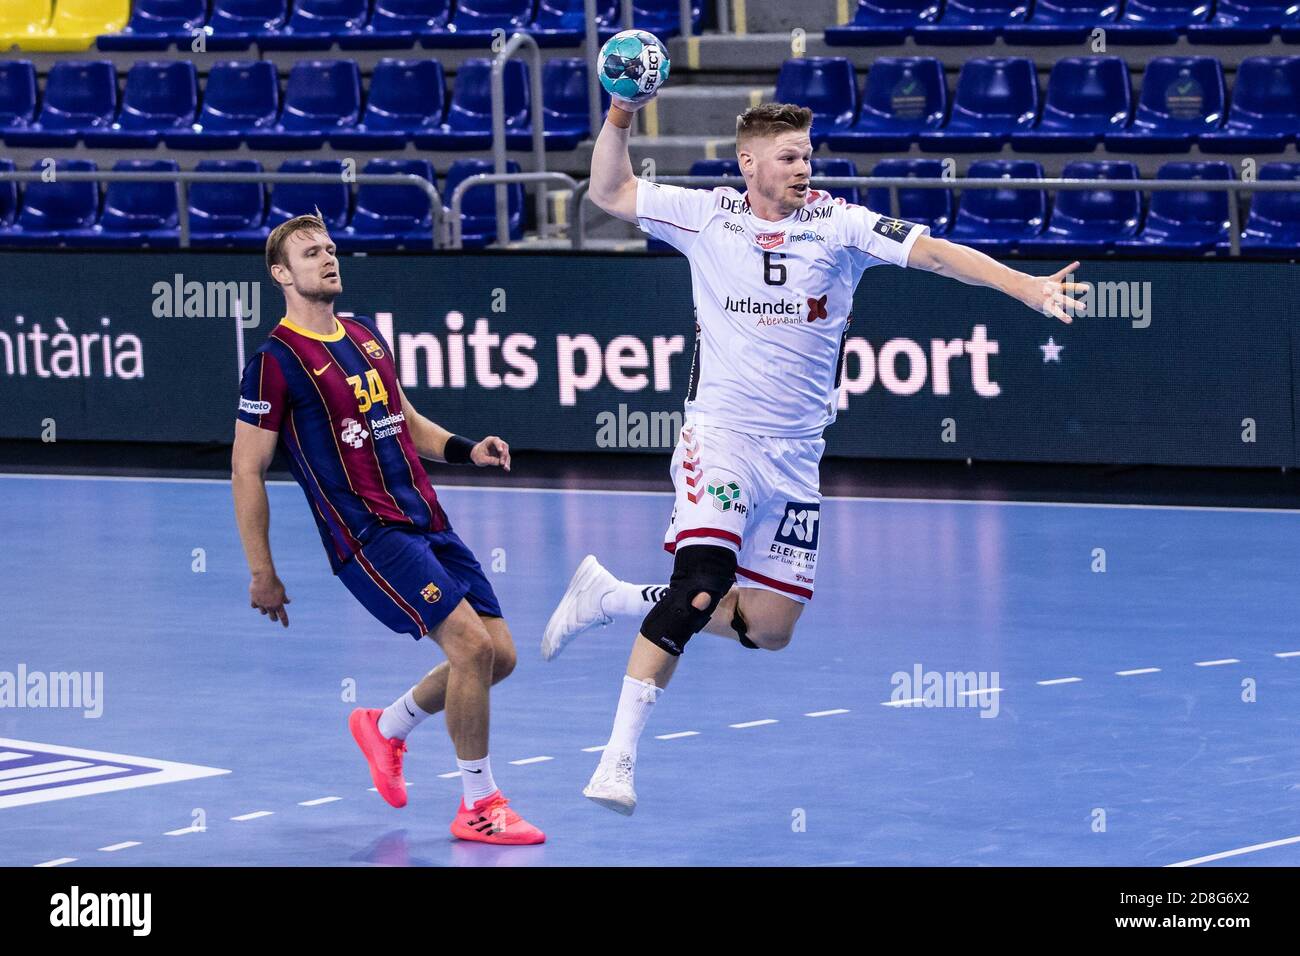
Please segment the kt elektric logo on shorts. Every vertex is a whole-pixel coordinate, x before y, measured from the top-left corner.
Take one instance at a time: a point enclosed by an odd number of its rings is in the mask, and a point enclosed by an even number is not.
[[[714,506],[719,510],[725,512],[732,511],[733,507],[739,512],[744,513],[739,503],[741,492],[740,486],[735,481],[710,481],[706,488],[706,492],[712,499]]]
[[[775,542],[810,551],[816,551],[819,533],[820,504],[816,503],[786,502],[784,514],[775,537]]]

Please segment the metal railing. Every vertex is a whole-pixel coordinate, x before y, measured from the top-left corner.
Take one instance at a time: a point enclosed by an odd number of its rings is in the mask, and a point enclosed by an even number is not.
[[[416,174],[377,174],[359,173],[342,177],[329,173],[232,172],[209,172],[166,170],[118,171],[109,170],[84,171],[65,170],[54,167],[51,175],[44,171],[0,171],[0,182],[173,182],[177,189],[179,240],[181,248],[190,248],[189,183],[250,183],[293,184],[316,183],[335,185],[341,182],[362,185],[413,186],[424,191],[430,200],[431,222],[431,249],[438,249],[443,209],[437,187],[430,181]]]
[[[449,247],[453,249],[463,249],[463,224],[461,212],[464,194],[470,189],[496,183],[498,191],[503,191],[510,183],[539,183],[539,189],[544,182],[554,182],[567,188],[572,192],[569,200],[570,212],[566,217],[566,221],[572,221],[571,206],[579,184],[568,175],[553,170],[528,173],[478,174],[467,178],[457,185],[451,194]],[[504,222],[499,218],[502,207],[498,206],[498,222],[497,245],[504,246],[510,242],[508,216]]]
[[[505,65],[521,47],[526,47],[530,60],[530,82],[532,145],[536,173],[546,173],[542,71],[541,54],[535,39],[526,33],[516,31],[493,59],[490,78],[492,111],[492,144],[494,173],[499,176],[507,175],[507,149],[504,112],[504,75]],[[503,181],[499,181],[495,194],[498,236],[508,236],[507,192]],[[547,192],[543,181],[539,181],[536,197],[536,220],[539,233],[546,236],[548,219]]]
[[[890,216],[898,217],[898,190],[915,188],[934,189],[1027,189],[1040,190],[1228,192],[1229,238],[1231,256],[1240,256],[1241,217],[1238,201],[1239,193],[1300,191],[1300,181],[1186,180],[1108,180],[1047,178],[1039,179],[863,177],[814,177],[814,187],[827,189],[864,188],[887,188],[890,192]],[[571,234],[572,248],[578,251],[586,247],[585,199],[590,187],[590,179],[579,183],[571,202],[573,209]],[[660,176],[655,182],[692,187],[739,186],[743,192],[744,182],[741,177],[693,176]]]

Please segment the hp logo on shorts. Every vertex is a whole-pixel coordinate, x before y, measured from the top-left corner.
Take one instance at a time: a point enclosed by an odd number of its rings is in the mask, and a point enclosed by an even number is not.
[[[815,503],[786,502],[784,516],[775,538],[777,542],[810,551],[816,551],[819,533],[820,504]]]

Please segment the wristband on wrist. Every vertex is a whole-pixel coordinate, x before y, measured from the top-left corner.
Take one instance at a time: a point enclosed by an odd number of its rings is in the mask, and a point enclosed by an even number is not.
[[[447,440],[444,451],[444,460],[450,464],[465,464],[471,462],[471,453],[476,444],[473,440],[458,435],[453,435]]]
[[[623,109],[616,105],[611,105],[607,117],[608,121],[613,125],[621,129],[629,129],[635,113]]]

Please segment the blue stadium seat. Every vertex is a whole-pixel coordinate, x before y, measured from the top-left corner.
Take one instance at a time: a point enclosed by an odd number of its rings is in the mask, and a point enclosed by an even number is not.
[[[571,150],[591,135],[588,107],[587,74],[586,62],[580,58],[562,58],[547,60],[543,66],[543,123],[545,148],[549,150]],[[507,146],[512,149],[532,150],[532,128],[530,114],[522,126],[507,133]],[[610,100],[602,85],[600,92],[602,114],[609,109]]]
[[[98,183],[92,182],[73,182],[56,177],[52,182],[28,182],[24,191],[20,210],[9,230],[0,234],[0,246],[56,246],[76,243],[94,235],[99,203]],[[99,167],[92,161],[77,159],[55,159],[55,172],[94,171]],[[30,167],[35,173],[46,169],[44,162],[38,160]]]
[[[1106,38],[1118,44],[1153,44],[1174,43],[1180,33],[1185,33],[1191,25],[1208,22],[1214,0],[1124,0],[1123,10],[1117,22],[1106,27]]]
[[[118,50],[155,50],[166,49],[175,43],[188,47],[195,32],[203,27],[207,19],[207,0],[135,0],[130,19],[124,29],[117,34],[101,35],[96,42],[100,51]]]
[[[1149,255],[1226,253],[1229,249],[1229,196],[1227,192],[1191,191],[1153,191],[1145,226],[1135,238],[1117,241],[1116,250],[1129,255]],[[1226,161],[1210,162],[1172,162],[1164,164],[1157,172],[1157,180],[1188,180],[1225,181],[1234,179],[1233,168]]]
[[[899,188],[897,217],[929,226],[934,237],[946,235],[951,226],[954,207],[952,191],[941,188]],[[878,161],[871,173],[872,177],[942,179],[944,171],[943,161],[936,159],[889,159]],[[867,190],[866,204],[871,210],[884,215],[892,215],[889,188],[873,187]]]
[[[349,214],[350,192],[344,178],[345,164],[339,160],[285,160],[277,171],[284,173],[331,174],[338,182],[326,183],[278,183],[273,185],[270,198],[271,205],[266,224],[271,229],[283,222],[300,215],[313,214],[318,208],[329,232],[340,232],[346,227]]]
[[[1037,238],[1043,230],[1047,216],[1047,195],[1043,190],[983,189],[963,189],[957,213],[948,237],[954,241],[992,253],[1006,253],[1017,249],[1022,241]],[[985,160],[973,162],[966,173],[969,178],[1042,178],[1043,171],[1040,163],[1023,160]]]
[[[537,12],[529,31],[541,47],[575,46],[581,43],[586,36],[584,0],[539,0]],[[598,34],[602,43],[616,32],[616,27],[619,23],[619,0],[597,0],[597,16]]]
[[[230,60],[213,63],[204,87],[202,104],[196,122],[187,130],[170,131],[164,134],[164,142],[169,148],[206,150],[236,148],[248,133],[274,126],[279,110],[279,89],[276,68],[270,61],[251,61]]]
[[[946,0],[941,14],[936,23],[919,25],[911,31],[917,43],[956,44],[991,44],[1004,26],[1026,22],[1032,0]]]
[[[195,65],[186,61],[135,62],[127,74],[120,112],[111,126],[106,129],[87,132],[84,137],[86,145],[94,147],[149,148],[158,146],[165,131],[192,128],[197,110],[198,83]]]
[[[481,247],[497,240],[495,201],[495,190],[490,184],[466,190],[462,205],[462,237],[465,248]],[[466,159],[456,161],[448,171],[442,197],[445,206],[450,209],[452,193],[461,182],[473,175],[493,172],[492,163],[486,160]],[[511,184],[507,187],[507,205],[510,239],[522,239],[523,223],[524,191],[522,184]],[[507,163],[507,172],[514,173],[520,172],[520,166],[513,160]]]
[[[12,227],[17,214],[18,204],[18,196],[17,183],[10,181],[0,181],[0,236],[5,235]],[[0,173],[15,171],[15,165],[12,160],[5,158],[0,158]]]
[[[1021,242],[1019,250],[1023,254],[1050,257],[1099,255],[1113,250],[1116,240],[1135,237],[1141,221],[1142,193],[1136,190],[1108,190],[1099,188],[1094,190],[1058,190],[1048,227],[1038,238]],[[1137,181],[1139,177],[1136,165],[1129,162],[1105,161],[1080,161],[1066,164],[1061,178],[1094,180]]]
[[[396,49],[413,47],[423,36],[443,31],[451,17],[452,0],[375,0],[369,23],[359,32],[345,35],[338,40],[342,49]]]
[[[288,10],[288,0],[212,0],[212,8],[206,28],[208,49],[216,51],[225,50],[247,50],[253,43],[262,41],[265,37],[278,31],[286,22]]]
[[[1143,75],[1139,100],[1132,125],[1126,130],[1108,133],[1103,138],[1108,149],[1142,153],[1188,152],[1197,137],[1217,130],[1224,122],[1225,84],[1222,64],[1213,57],[1160,57],[1149,62]]]
[[[354,37],[362,35],[371,10],[369,0],[295,0],[292,13],[282,28],[257,41],[259,46],[264,49],[327,50],[343,37]]]
[[[1031,129],[1037,118],[1039,101],[1036,71],[1033,62],[1024,58],[986,58],[968,60],[961,69],[949,121],[946,127],[921,133],[918,138],[923,151],[977,151],[996,150],[1014,133]]]
[[[274,125],[246,133],[245,139],[250,147],[272,149],[318,149],[334,134],[355,127],[360,118],[361,78],[357,62],[350,60],[308,60],[297,62],[290,71],[280,118]]]
[[[1034,0],[1032,11],[1027,20],[1004,27],[1001,34],[1009,44],[1059,44],[1082,43],[1096,27],[1108,28],[1118,18],[1121,0]]]
[[[369,84],[366,106],[360,122],[354,127],[331,134],[329,143],[336,148],[387,149],[402,149],[414,135],[437,129],[442,123],[446,100],[446,82],[442,66],[438,61],[429,59],[405,60],[385,58],[376,65]]]
[[[420,42],[424,48],[462,48],[486,46],[494,30],[504,30],[507,37],[517,31],[527,31],[533,12],[533,0],[457,0],[451,20],[443,30],[422,36]]]
[[[1214,17],[1209,22],[1190,25],[1186,30],[1190,43],[1220,44],[1267,43],[1273,34],[1278,33],[1290,9],[1294,18],[1300,16],[1300,10],[1293,0],[1216,0]]]
[[[270,229],[265,225],[266,211],[266,191],[262,183],[207,183],[197,182],[190,185],[188,202],[190,223],[190,241],[192,246],[202,248],[233,248],[242,249],[263,248]],[[258,160],[203,160],[196,167],[197,172],[263,172],[263,166]]]
[[[127,248],[150,247],[177,247],[179,243],[179,224],[177,189],[173,182],[159,181],[155,182],[110,182],[104,193],[103,210],[94,234],[82,240],[84,244],[97,247]],[[113,165],[114,172],[176,171],[180,168],[174,160],[122,160]]]
[[[0,136],[7,136],[10,130],[19,131],[30,127],[35,120],[37,104],[37,84],[35,66],[31,61],[0,61]]]
[[[814,187],[818,187],[818,177],[853,177],[859,175],[854,160],[843,158],[814,158],[811,163],[812,168],[811,173]],[[860,204],[859,190],[857,187],[827,189],[830,195],[837,198],[843,198],[847,203]]]
[[[446,121],[437,130],[415,136],[415,145],[420,149],[486,150],[491,146],[492,115],[490,85],[491,61],[487,59],[470,59],[462,63],[456,75]],[[531,98],[527,65],[519,60],[511,60],[506,63],[503,75],[505,124],[507,135],[516,128],[527,128]]]
[[[824,40],[828,46],[878,46],[902,44],[906,35],[916,27],[934,22],[938,17],[943,0],[860,0],[853,20],[846,24],[826,27]]]
[[[1281,254],[1292,258],[1300,257],[1300,189],[1286,192],[1254,192],[1249,214],[1242,238],[1242,248],[1256,254]],[[1269,163],[1259,167],[1259,181],[1285,181],[1300,182],[1300,163]]]
[[[856,72],[850,60],[840,57],[809,57],[800,59],[788,59],[783,63],[777,78],[774,97],[776,102],[796,104],[810,108],[814,115],[811,133],[812,146],[815,150],[830,135],[850,129],[857,115],[857,87]]]
[[[356,197],[356,206],[351,222],[345,231],[335,236],[338,248],[345,251],[374,250],[392,250],[402,248],[416,248],[427,250],[432,248],[432,207],[428,195],[416,186],[359,185]],[[364,168],[363,173],[381,175],[412,174],[420,176],[431,182],[435,181],[434,171],[428,160],[412,159],[371,159]]]
[[[1283,57],[1254,57],[1243,60],[1237,70],[1227,122],[1221,131],[1209,132],[1198,137],[1198,144],[1204,153],[1282,152],[1288,142],[1294,142],[1300,133],[1300,56]]]
[[[633,0],[633,22],[637,28],[651,33],[664,41],[681,33],[680,0]],[[700,35],[701,4],[698,0],[692,0],[691,6],[692,16],[692,32],[695,37]]]
[[[1069,152],[1092,151],[1106,132],[1123,130],[1129,123],[1132,97],[1128,69],[1123,59],[1116,57],[1080,57],[1060,59],[1051,69],[1041,120],[1032,130],[1014,133],[1011,138],[1013,148],[1019,151]]]
[[[5,131],[5,141],[11,145],[54,146],[72,147],[86,131],[107,128],[112,124],[117,108],[117,85],[115,69],[111,61],[79,61],[65,60],[54,63],[46,79],[43,101],[35,120],[24,127],[11,127]]]
[[[836,150],[882,152],[906,151],[912,141],[923,131],[939,129],[947,116],[948,94],[943,68],[939,60],[931,57],[901,58],[882,57],[873,61],[863,88],[861,108],[857,122],[850,129],[828,136],[829,145]]]

